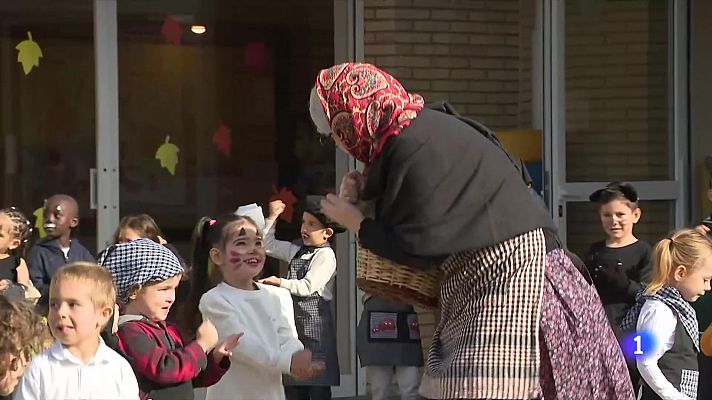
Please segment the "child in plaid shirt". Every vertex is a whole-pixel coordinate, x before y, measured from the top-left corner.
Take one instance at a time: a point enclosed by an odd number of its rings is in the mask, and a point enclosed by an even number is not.
[[[118,328],[119,347],[129,361],[138,379],[141,399],[193,399],[193,388],[210,386],[218,382],[230,366],[229,355],[238,342],[240,335],[231,334],[218,346],[218,333],[210,321],[205,321],[198,327],[195,341],[186,344],[176,326],[164,322],[175,300],[175,290],[180,282],[183,270],[176,256],[163,246],[148,239],[138,239],[122,244],[114,245],[104,252],[101,264],[111,272],[117,288],[119,302],[123,309]]]

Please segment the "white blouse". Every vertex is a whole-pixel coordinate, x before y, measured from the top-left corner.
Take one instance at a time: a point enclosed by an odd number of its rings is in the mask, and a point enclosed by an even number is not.
[[[258,284],[259,290],[244,290],[233,287],[225,283],[221,283],[202,296],[199,308],[204,319],[210,320],[216,327],[221,340],[230,335],[243,332],[239,345],[232,350],[231,367],[219,382],[207,389],[207,400],[216,399],[245,399],[284,400],[282,374],[290,374],[291,358],[294,353],[304,348],[303,344],[296,338],[294,326],[277,294]]]

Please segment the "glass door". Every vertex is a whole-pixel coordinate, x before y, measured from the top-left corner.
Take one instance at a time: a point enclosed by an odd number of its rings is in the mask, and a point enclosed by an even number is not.
[[[582,257],[591,243],[601,239],[603,234],[594,205],[588,202],[588,195],[612,181],[632,182],[641,197],[642,218],[636,229],[637,236],[653,244],[671,229],[686,223],[687,108],[686,99],[686,11],[684,2],[667,2],[555,0],[547,3],[547,15],[551,20],[547,50],[552,64],[546,79],[550,81],[547,120],[545,155],[551,184],[547,193],[554,218],[569,248]]]
[[[308,113],[308,95],[318,71],[333,64],[335,59],[335,40],[348,40],[347,20],[351,14],[347,3],[326,0],[239,2],[218,0],[192,1],[164,1],[122,0],[117,2],[118,100],[118,126],[119,202],[121,215],[145,213],[153,217],[169,240],[185,258],[190,258],[192,229],[200,218],[234,211],[238,206],[256,202],[266,211],[269,198],[278,194],[302,200],[306,195],[336,192],[335,148],[331,142],[321,147]],[[338,263],[335,299],[332,303],[336,317],[341,386],[334,388],[334,396],[351,396],[355,394],[353,319],[353,284],[348,240],[337,238],[335,245]],[[290,220],[278,221],[277,238],[284,240],[298,239],[301,215],[295,213]],[[285,276],[287,265],[270,259],[263,274]],[[337,14],[340,18],[337,31],[334,22]]]
[[[94,183],[92,172],[96,166],[95,48],[93,0],[50,1],[42,0],[0,1],[0,144],[2,180],[0,187],[1,207],[16,206],[39,228],[41,224],[37,217],[45,199],[54,194],[64,193],[73,197],[79,202],[79,225],[74,236],[92,252],[96,253],[97,214],[93,203]],[[42,229],[35,229],[35,241],[42,233]]]

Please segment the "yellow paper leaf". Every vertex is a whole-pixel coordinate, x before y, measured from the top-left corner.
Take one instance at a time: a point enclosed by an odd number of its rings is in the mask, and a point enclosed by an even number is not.
[[[36,218],[34,228],[37,229],[38,235],[39,233],[39,238],[43,238],[47,235],[44,229],[44,206],[33,211],[33,214]]]
[[[37,42],[35,42],[32,38],[31,32],[27,31],[28,39],[21,42],[16,46],[18,53],[17,59],[22,65],[25,75],[29,74],[33,68],[39,66],[39,60],[42,56],[42,52]]]
[[[171,136],[166,136],[164,144],[161,145],[156,152],[155,158],[160,161],[161,167],[166,168],[171,175],[175,175],[175,169],[178,162],[178,152],[181,150],[174,144],[169,142]]]

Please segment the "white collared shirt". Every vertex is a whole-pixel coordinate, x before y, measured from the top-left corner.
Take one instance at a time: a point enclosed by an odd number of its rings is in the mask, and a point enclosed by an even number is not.
[[[309,261],[309,270],[302,279],[281,279],[281,287],[286,289],[293,295],[303,297],[311,296],[316,293],[327,301],[333,300],[333,289],[335,281],[336,267],[336,256],[330,245],[316,249],[313,253],[302,254],[301,259]],[[276,225],[274,219],[265,219],[264,242],[267,255],[289,263],[302,247],[290,242],[275,239],[275,229]]]
[[[58,340],[49,348],[34,358],[25,373],[14,397],[15,400],[41,400],[50,399],[55,400],[68,399],[75,400],[81,399],[112,400],[139,400],[139,390],[136,378],[128,361],[107,346],[100,338],[100,345],[93,359],[86,364],[72,354]]]

